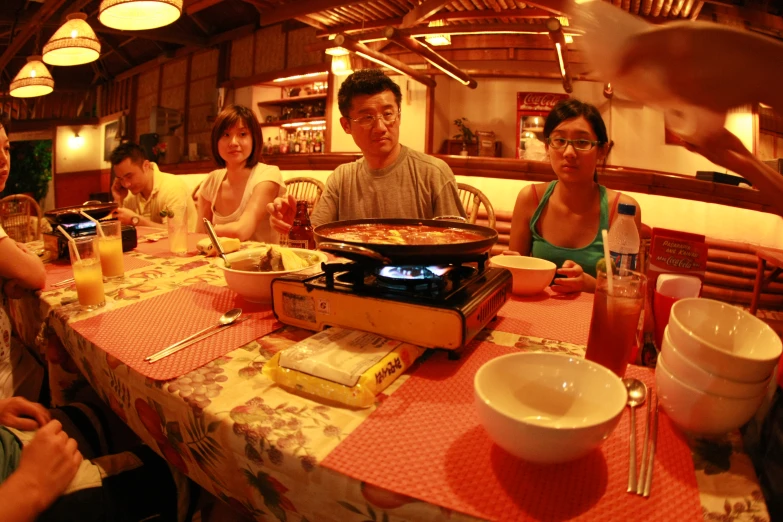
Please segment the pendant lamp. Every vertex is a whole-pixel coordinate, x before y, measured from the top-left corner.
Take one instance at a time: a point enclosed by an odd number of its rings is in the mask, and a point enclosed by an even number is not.
[[[181,16],[183,0],[102,0],[99,9],[99,21],[104,25],[111,28],[123,30],[144,30],[156,28],[171,24]]]
[[[33,97],[45,95],[51,93],[54,87],[54,82],[53,78],[42,61],[40,55],[35,55],[27,57],[27,62],[22,68],[10,84],[10,92],[11,96],[23,98]]]
[[[86,21],[87,17],[86,13],[73,13],[67,16],[67,20],[51,37],[43,49],[43,60],[46,64],[61,66],[71,66],[89,63],[98,59],[100,55],[101,46],[94,32]]]
[[[349,75],[353,73],[350,55],[344,55],[332,56],[331,61],[331,71],[334,75],[339,76],[344,76]]]

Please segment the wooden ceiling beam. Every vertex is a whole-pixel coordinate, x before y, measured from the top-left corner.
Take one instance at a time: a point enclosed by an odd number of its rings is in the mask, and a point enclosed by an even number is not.
[[[388,26],[398,26],[402,21],[402,17],[397,17],[378,20],[373,20],[362,23],[349,24],[329,27],[316,33],[316,37],[326,37],[342,33],[346,34],[356,32],[367,30],[374,30],[384,28]]]
[[[96,33],[103,34],[113,34],[125,36],[132,36],[149,40],[156,42],[161,42],[187,46],[204,47],[208,45],[208,38],[186,34],[180,31],[174,31],[170,28],[166,28],[138,31],[127,31],[119,30],[107,27],[99,23],[95,23],[90,25]]]
[[[30,38],[39,30],[39,26],[45,22],[60,9],[66,0],[46,0],[39,8],[27,24],[23,26],[19,32],[8,45],[2,55],[0,55],[0,70],[4,69],[13,57],[17,54]]]
[[[191,0],[185,7],[185,11],[187,15],[191,16],[203,10],[213,6],[221,2],[223,0]]]
[[[416,40],[392,27],[386,27],[385,34],[387,40],[395,43],[421,56],[428,62],[445,73],[471,89],[475,89],[478,86],[476,80],[433,50],[425,44]]]
[[[699,16],[704,5],[704,1],[698,0],[695,5],[690,15],[690,19],[693,21],[697,20]]]
[[[429,18],[451,1],[449,0],[426,0],[417,6],[403,17],[402,22],[398,27],[402,29],[412,27]]]
[[[568,58],[568,51],[562,27],[558,27],[558,29],[549,31],[549,36],[553,43],[555,49],[558,66],[562,76],[563,87],[566,93],[571,93],[573,89]]]
[[[84,7],[94,0],[77,0],[68,5],[64,11],[62,17],[64,22],[66,17],[70,14],[81,11]]]
[[[189,18],[192,23],[196,25],[203,35],[208,36],[212,31],[211,26],[203,21],[200,15],[196,13],[189,15]]]
[[[295,19],[307,25],[315,28],[321,31],[327,31],[328,27],[324,24],[316,20],[308,15],[297,17]]]
[[[361,57],[388,67],[425,85],[431,87],[436,87],[436,83],[434,79],[415,70],[406,64],[398,60],[387,55],[374,50],[362,43],[343,34],[338,34],[333,41],[335,46],[343,47],[355,53]]]
[[[102,38],[103,43],[109,48],[110,52],[114,53],[130,67],[134,67],[136,65],[127,53],[109,37],[105,34]]]
[[[524,3],[528,6],[536,7],[550,12],[559,16],[568,16],[568,11],[571,6],[571,0],[539,0],[531,1],[525,0]]]
[[[305,1],[293,2],[285,4],[270,10],[261,10],[260,25],[263,27],[301,16],[336,8],[360,3],[359,0],[307,0]]]
[[[774,15],[764,11],[756,9],[712,3],[706,10],[702,9],[702,14],[711,14],[715,21],[729,25],[742,25],[748,28],[754,28],[773,33],[779,33],[783,32],[783,17]]]

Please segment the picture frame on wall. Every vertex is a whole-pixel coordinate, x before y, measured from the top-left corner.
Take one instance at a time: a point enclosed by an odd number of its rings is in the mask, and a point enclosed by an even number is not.
[[[117,134],[120,128],[120,122],[118,120],[113,122],[106,124],[105,128],[104,143],[104,152],[103,157],[104,161],[110,161],[111,154],[114,149],[121,142],[117,139]]]

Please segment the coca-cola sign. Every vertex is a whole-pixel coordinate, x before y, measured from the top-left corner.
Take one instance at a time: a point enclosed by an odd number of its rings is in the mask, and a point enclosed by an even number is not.
[[[568,98],[567,94],[532,92],[517,92],[517,98],[518,110],[523,111],[543,111],[548,112],[561,100]]]

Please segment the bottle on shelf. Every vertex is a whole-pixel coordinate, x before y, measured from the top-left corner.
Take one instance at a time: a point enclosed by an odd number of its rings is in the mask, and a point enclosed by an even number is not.
[[[293,224],[288,234],[288,247],[302,248],[311,250],[315,250],[315,244],[313,230],[311,225],[307,206],[307,202],[303,200],[299,200],[296,204],[296,212]]]
[[[280,154],[280,146],[279,137],[275,137],[274,139],[273,150],[273,154]]]
[[[640,247],[640,239],[634,218],[636,211],[636,205],[622,204],[618,204],[618,215],[610,227],[608,234],[608,238],[610,254],[615,264],[618,268],[624,268],[630,270],[636,270],[638,255]]]
[[[294,138],[293,147],[293,153],[298,153],[302,152],[301,149],[301,145],[300,141],[298,137],[299,132],[297,130],[297,134]]]

